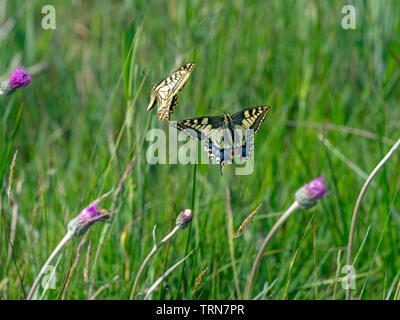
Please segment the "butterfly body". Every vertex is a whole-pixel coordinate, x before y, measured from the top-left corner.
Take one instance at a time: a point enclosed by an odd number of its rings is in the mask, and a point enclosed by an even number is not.
[[[178,98],[177,93],[183,89],[191,73],[195,66],[195,63],[191,62],[191,63],[186,64],[174,71],[171,75],[157,83],[154,84],[151,91],[150,101],[147,110],[151,110],[158,102],[158,118],[161,120],[167,119],[169,122],[170,115],[174,110],[178,102]]]
[[[184,132],[194,139],[199,140],[205,140],[204,148],[211,159],[220,164],[221,176],[224,163],[232,163],[235,152],[240,160],[246,160],[252,155],[254,148],[254,134],[258,132],[262,123],[270,109],[268,106],[257,106],[259,107],[245,109],[236,113],[232,117],[225,112],[222,117],[215,116],[211,117],[205,117],[195,118],[179,121],[171,124]]]

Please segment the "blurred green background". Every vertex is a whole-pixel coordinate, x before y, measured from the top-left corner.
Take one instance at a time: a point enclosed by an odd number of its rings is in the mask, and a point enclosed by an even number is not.
[[[68,221],[93,200],[117,185],[132,157],[137,156],[133,169],[123,187],[112,224],[94,224],[81,248],[81,256],[73,273],[67,274],[74,263],[81,239],[74,240],[63,250],[56,269],[56,287],[45,292],[43,299],[128,299],[138,269],[153,245],[152,232],[154,225],[159,240],[170,231],[179,212],[192,206],[195,216],[191,227],[180,231],[151,260],[140,281],[138,292],[143,293],[171,266],[193,249],[194,253],[167,277],[152,295],[152,299],[241,299],[257,251],[263,239],[278,217],[293,202],[295,191],[311,179],[323,175],[331,193],[311,210],[299,211],[284,224],[268,247],[261,265],[252,297],[263,299],[343,299],[345,295],[341,280],[352,213],[358,193],[367,176],[398,138],[400,55],[399,21],[400,3],[396,1],[199,1],[14,1],[0,0],[0,74],[3,80],[21,63],[33,74],[31,84],[9,96],[0,96],[0,174],[1,178],[0,227],[0,299],[21,299],[25,296],[44,262],[65,233]],[[272,108],[255,140],[255,171],[249,176],[235,176],[234,165],[226,165],[222,178],[217,165],[149,165],[146,161],[146,132],[153,127],[169,132],[167,122],[160,123],[154,110],[146,112],[152,84],[190,60],[198,63],[179,98],[179,104],[172,116],[173,120],[206,115],[232,114],[242,108],[266,104]],[[368,190],[360,211],[353,254],[357,279],[352,297],[364,299],[395,299],[400,278],[399,243],[399,158],[396,154],[377,176]],[[239,238],[233,241],[233,254],[229,247],[229,229],[236,231],[242,222],[261,203],[261,209]],[[56,30],[44,30],[41,26],[43,5],[52,4],[56,10]],[[356,29],[344,30],[341,25],[343,5],[352,4],[356,10]],[[13,200],[9,206],[7,195],[9,168],[15,150],[19,152],[14,173]],[[230,190],[233,221],[228,220],[226,188]],[[194,293],[195,279],[205,268],[209,268]],[[110,210],[113,201],[107,199],[102,206]]]

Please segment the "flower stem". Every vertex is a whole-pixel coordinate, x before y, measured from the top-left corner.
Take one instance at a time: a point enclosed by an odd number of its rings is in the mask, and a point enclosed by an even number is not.
[[[233,222],[233,213],[231,207],[231,203],[230,190],[228,186],[226,189],[226,197],[227,219],[227,227],[228,235],[229,239],[234,239]],[[232,241],[229,241],[229,247],[231,259],[233,275],[235,285],[238,299],[239,300],[241,299],[241,295],[239,282],[237,268],[236,264],[235,255],[234,241],[230,240]]]
[[[347,265],[352,265],[352,251],[354,239],[356,224],[361,202],[365,194],[368,187],[377,173],[383,166],[390,157],[399,149],[400,145],[400,138],[385,156],[378,164],[371,173],[366,180],[359,194],[354,208],[351,225],[350,229],[349,238],[347,249]],[[349,282],[346,289],[346,300],[350,300],[350,287]],[[346,281],[350,282],[350,277],[348,277]]]
[[[250,296],[253,290],[254,284],[257,274],[259,266],[264,254],[265,249],[277,231],[281,226],[290,216],[293,213],[299,208],[299,202],[295,201],[278,220],[269,232],[260,248],[258,252],[255,260],[253,264],[252,270],[249,278],[245,294],[245,299],[250,299]]]
[[[194,211],[195,202],[196,196],[197,166],[197,163],[195,163],[193,167],[193,172],[192,189],[192,193],[191,210]],[[184,277],[186,263],[185,259],[182,265],[181,272],[181,273],[178,285],[178,290],[176,290],[176,294],[175,298],[177,301],[180,290],[182,282]],[[188,230],[188,236],[186,242],[185,253],[185,257],[188,253],[191,239],[192,229],[192,224],[190,224]],[[191,270],[191,274],[189,283],[188,285],[190,286],[192,282],[193,278],[193,270]],[[189,294],[189,291],[186,293]],[[181,294],[184,295],[184,292]]]
[[[60,251],[65,244],[70,240],[73,235],[73,233],[69,231],[68,231],[64,237],[53,251],[43,266],[35,280],[34,283],[31,288],[27,297],[27,300],[31,300],[33,295],[35,292],[43,276],[46,272],[50,264],[55,257]]]
[[[136,290],[140,277],[144,270],[146,266],[152,257],[164,243],[168,241],[180,228],[179,226],[175,226],[175,228],[166,236],[161,240],[159,244],[155,243],[152,249],[146,257],[141,266],[138,272],[133,285],[130,295],[130,299],[131,301],[134,297]]]
[[[146,300],[149,296],[158,286],[171,272],[183,262],[192,254],[194,250],[191,251],[191,252],[182,259],[175,264],[171,267],[159,278],[157,280],[149,289],[146,294],[144,298]]]

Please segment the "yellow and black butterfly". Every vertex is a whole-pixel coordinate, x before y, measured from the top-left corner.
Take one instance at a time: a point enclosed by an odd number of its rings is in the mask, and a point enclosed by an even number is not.
[[[231,117],[225,112],[222,117],[215,116],[194,118],[169,123],[175,127],[183,131],[192,138],[198,140],[205,140],[205,148],[210,158],[215,160],[215,162],[220,164],[220,171],[222,176],[222,168],[225,163],[232,163],[232,159],[236,151],[240,160],[246,160],[252,155],[254,148],[254,134],[258,132],[264,120],[270,109],[270,106],[256,106],[258,107],[245,109],[236,113]]]
[[[177,93],[184,88],[184,86],[190,75],[195,66],[195,62],[192,62],[184,65],[175,71],[168,77],[153,85],[151,92],[150,102],[147,108],[148,111],[153,108],[158,101],[158,118],[161,120],[167,119],[169,121],[170,114],[172,113],[176,106],[178,102],[178,98]]]

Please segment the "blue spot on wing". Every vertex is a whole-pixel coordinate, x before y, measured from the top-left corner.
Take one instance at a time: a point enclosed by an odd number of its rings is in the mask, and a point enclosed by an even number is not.
[[[241,149],[242,149],[241,152],[242,157],[246,157],[247,155],[247,149],[246,144],[242,146]]]
[[[224,160],[224,149],[221,149],[220,152],[220,162],[222,163]]]

